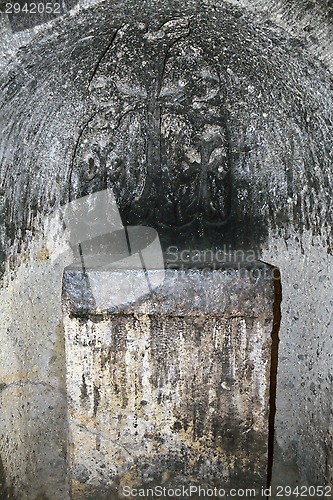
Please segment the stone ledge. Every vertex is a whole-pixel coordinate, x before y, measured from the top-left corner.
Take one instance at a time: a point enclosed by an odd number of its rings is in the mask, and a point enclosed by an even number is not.
[[[65,270],[63,278],[63,302],[69,315],[76,317],[93,316],[97,318],[106,314],[159,314],[171,316],[200,316],[204,314],[215,315],[235,315],[257,317],[264,311],[270,310],[273,299],[273,270],[259,262],[256,267],[249,269],[223,269],[213,270],[187,269],[183,270],[177,269],[156,270],[144,271],[135,269],[92,270],[85,272],[81,269],[70,267]],[[111,305],[113,297],[118,296],[118,306],[108,306],[108,300],[104,301],[102,308],[97,306],[89,282],[98,283],[98,295],[109,295]],[[155,284],[162,272],[164,277],[162,285],[156,287],[154,291],[150,292],[146,279]]]

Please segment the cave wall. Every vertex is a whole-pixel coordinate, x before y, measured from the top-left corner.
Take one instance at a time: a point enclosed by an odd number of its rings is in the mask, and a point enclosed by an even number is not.
[[[70,199],[83,193],[87,183],[89,160],[99,147],[100,159],[111,132],[102,124],[107,118],[109,93],[116,81],[133,90],[131,95],[141,102],[137,79],[145,77],[129,69],[137,66],[141,57],[126,51],[133,41],[140,50],[137,31],[150,33],[158,39],[169,35],[160,28],[165,23],[190,24],[191,28],[180,50],[201,50],[200,70],[205,70],[203,95],[204,106],[212,111],[215,105],[209,95],[218,96],[227,115],[230,159],[234,176],[230,231],[223,225],[220,243],[255,249],[264,261],[280,267],[283,292],[278,373],[275,458],[273,483],[322,485],[332,483],[332,373],[330,320],[332,311],[330,280],[332,263],[331,230],[332,99],[331,58],[332,54],[331,9],[326,2],[243,2],[173,2],[167,5],[157,2],[144,2],[139,6],[129,1],[76,6],[61,18],[24,30],[12,32],[9,18],[1,16],[2,48],[1,105],[1,257],[2,265],[1,314],[2,363],[1,368],[1,457],[8,485],[13,487],[20,498],[35,498],[38,494],[53,498],[68,496],[66,444],[67,440],[64,346],[61,305],[61,273],[71,259],[66,237],[46,216]],[[123,31],[118,57],[123,56],[127,62],[112,69],[113,54],[106,51],[120,25]],[[105,161],[96,170],[100,188],[113,184],[100,173],[113,167]],[[177,81],[184,69],[185,80],[192,74],[190,64],[176,68],[172,72]],[[135,118],[120,133],[118,141],[126,143],[127,131]],[[91,146],[92,136],[98,143]]]

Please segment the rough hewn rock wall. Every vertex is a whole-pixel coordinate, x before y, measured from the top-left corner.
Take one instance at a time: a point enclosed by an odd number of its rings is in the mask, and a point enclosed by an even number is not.
[[[61,276],[68,259],[55,264],[58,255],[68,248],[64,237],[40,226],[43,216],[68,199],[69,173],[77,158],[76,153],[89,130],[85,127],[95,109],[89,81],[116,28],[123,24],[144,23],[154,31],[159,24],[174,18],[190,19],[193,26],[189,41],[195,48],[202,45],[205,57],[214,62],[219,79],[220,94],[228,114],[234,183],[234,225],[241,229],[237,243],[257,243],[262,251],[262,259],[281,268],[283,293],[276,427],[276,465],[273,482],[306,483],[318,485],[332,481],[332,423],[330,403],[332,374],[330,320],[332,312],[330,293],[331,259],[331,185],[332,87],[331,72],[332,43],[329,5],[317,2],[309,10],[300,2],[244,2],[240,6],[224,3],[148,3],[114,2],[72,12],[63,18],[28,32],[10,34],[8,20],[1,18],[4,45],[3,72],[1,79],[1,248],[3,264],[1,299],[1,335],[3,350],[1,435],[1,454],[8,483],[13,485],[20,498],[33,498],[39,494],[54,498],[56,490],[63,499],[66,487],[66,399],[64,391],[64,360],[61,305]],[[232,232],[226,232],[223,242],[229,243]],[[134,84],[134,75],[128,74],[129,83]]]

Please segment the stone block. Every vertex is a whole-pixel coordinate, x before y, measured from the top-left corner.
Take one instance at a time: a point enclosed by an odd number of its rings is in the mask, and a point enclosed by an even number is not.
[[[267,466],[271,346],[274,290],[271,269],[262,266],[256,268],[256,273],[243,269],[223,270],[173,269],[166,270],[164,283],[153,292],[132,303],[127,303],[100,310],[89,295],[87,274],[77,268],[67,268],[63,281],[63,306],[66,351],[68,404],[70,435],[69,462],[73,499],[88,498],[121,498],[132,488],[176,487],[229,488],[260,488],[266,484]],[[110,291],[110,283],[122,287],[117,270],[89,271],[96,281],[99,272],[101,285]],[[135,269],[128,272],[127,283],[135,280]]]

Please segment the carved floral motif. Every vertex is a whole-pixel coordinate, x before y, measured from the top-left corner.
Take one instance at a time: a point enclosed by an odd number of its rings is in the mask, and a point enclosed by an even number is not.
[[[191,26],[189,20],[177,19],[165,23],[157,30],[149,29],[142,24],[132,26],[126,25],[115,32],[109,46],[100,59],[91,77],[90,88],[96,110],[86,126],[77,148],[71,179],[71,196],[76,197],[112,186],[125,223],[175,227],[184,227],[199,219],[207,224],[223,224],[230,214],[231,174],[227,117],[223,106],[218,74],[214,68],[213,61],[207,60],[199,47],[192,45],[190,38]]]

